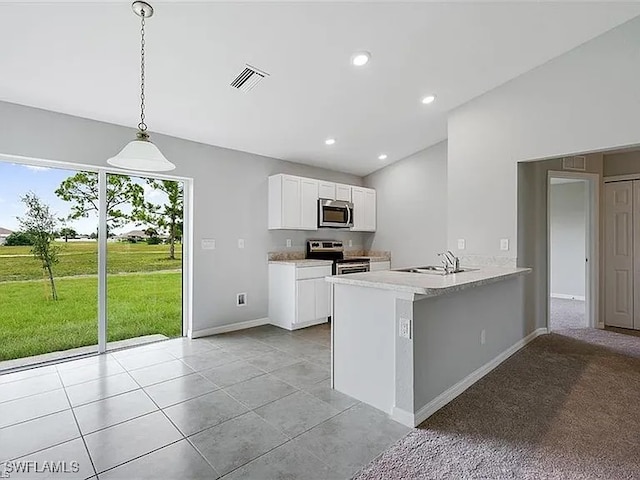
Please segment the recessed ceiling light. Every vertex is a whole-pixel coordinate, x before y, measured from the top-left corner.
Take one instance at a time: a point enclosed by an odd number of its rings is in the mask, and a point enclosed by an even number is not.
[[[422,101],[423,104],[430,104],[434,102],[435,98],[435,96],[433,95],[428,95],[423,98]]]
[[[329,138],[325,140],[325,144],[327,145],[331,145],[335,144],[336,140],[333,138]]]
[[[351,60],[353,65],[358,67],[366,65],[369,61],[371,56],[369,52],[362,51],[364,52],[357,52],[357,53],[353,55]]]
[[[380,154],[378,157],[379,160],[386,160],[388,158],[386,154]]]

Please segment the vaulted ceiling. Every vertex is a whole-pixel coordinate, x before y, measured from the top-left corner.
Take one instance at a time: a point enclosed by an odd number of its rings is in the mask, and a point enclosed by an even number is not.
[[[147,23],[147,117],[150,130],[205,143],[363,175],[446,138],[446,112],[554,58],[640,14],[640,4],[603,2],[387,3],[302,2],[288,3],[152,2],[157,12]],[[133,127],[138,123],[139,23],[128,2],[0,2],[0,100],[12,102]],[[229,85],[247,63],[271,74],[247,94],[236,90]],[[349,62],[354,53],[363,49],[371,53],[370,63],[358,69]],[[429,94],[437,95],[434,103],[425,106],[419,100]],[[333,146],[324,145],[328,136],[337,139]],[[377,159],[384,152],[387,160]]]

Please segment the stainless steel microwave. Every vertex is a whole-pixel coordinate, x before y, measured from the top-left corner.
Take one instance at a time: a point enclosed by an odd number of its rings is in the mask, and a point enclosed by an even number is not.
[[[318,199],[318,228],[349,228],[353,226],[353,205],[351,202],[327,199]]]

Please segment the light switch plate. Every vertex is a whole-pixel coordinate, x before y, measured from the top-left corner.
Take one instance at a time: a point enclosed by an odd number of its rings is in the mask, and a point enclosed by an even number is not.
[[[500,240],[500,249],[503,251],[508,251],[509,249],[509,239],[504,238]]]
[[[240,249],[244,249],[245,247],[245,243],[244,239],[238,239],[238,248]]]
[[[292,244],[292,243],[291,239],[286,239],[286,246],[287,248],[291,248]]]
[[[353,240],[351,239],[349,239],[348,244],[349,247],[352,247],[353,245]]]
[[[215,239],[202,239],[201,242],[201,248],[204,250],[212,250],[216,248],[216,246]]]
[[[458,239],[457,242],[457,246],[458,250],[464,250],[466,247],[466,243],[465,239]]]

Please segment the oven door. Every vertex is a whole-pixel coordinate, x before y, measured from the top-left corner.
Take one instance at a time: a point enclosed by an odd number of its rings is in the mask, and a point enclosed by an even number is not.
[[[355,273],[362,273],[370,271],[370,264],[364,264],[346,263],[342,264],[338,263],[336,266],[336,275],[341,275]]]
[[[351,202],[339,201],[324,199],[319,199],[318,204],[318,227],[329,228],[350,228],[353,224],[352,206]]]

